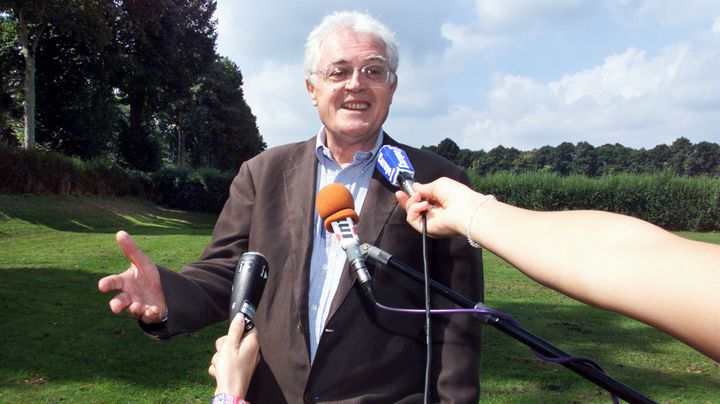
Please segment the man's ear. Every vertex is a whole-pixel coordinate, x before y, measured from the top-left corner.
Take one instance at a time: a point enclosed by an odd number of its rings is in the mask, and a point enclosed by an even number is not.
[[[315,90],[316,88],[314,84],[313,84],[308,80],[306,80],[306,88],[308,92],[310,95],[313,106],[317,106],[317,98],[315,94]]]
[[[390,96],[390,103],[392,103],[392,99],[394,95],[394,93],[396,89],[398,84],[398,79],[396,74],[393,82],[390,87],[389,98]]]

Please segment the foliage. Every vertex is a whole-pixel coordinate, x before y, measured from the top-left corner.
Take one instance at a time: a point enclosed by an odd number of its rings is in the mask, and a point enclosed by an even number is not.
[[[59,152],[86,160],[109,159],[123,166],[144,171],[155,171],[164,164],[173,163],[185,167],[212,167],[224,170],[236,170],[242,162],[263,150],[266,146],[258,132],[255,119],[244,99],[240,69],[226,58],[219,57],[215,52],[216,22],[212,17],[216,7],[216,0],[122,0],[24,1],[8,0],[0,3],[0,116],[1,143],[14,144],[23,120],[22,106],[32,96],[37,118],[37,140],[40,148]],[[34,76],[31,95],[23,85],[30,62]],[[20,44],[33,45],[23,64]]]
[[[9,17],[0,12],[0,75],[3,79],[0,83],[0,142],[7,145],[16,146],[20,144],[17,134],[22,126],[22,104],[19,100],[22,93],[21,73],[24,67],[24,62],[15,45],[15,39],[17,35],[17,26]]]
[[[135,196],[155,200],[167,207],[196,211],[219,213],[228,197],[229,188],[234,176],[233,172],[222,172],[216,169],[206,168],[195,170],[167,167],[151,174],[124,168],[105,160],[82,161],[78,159],[69,158],[57,152],[37,150],[28,150],[0,145],[0,171],[6,175],[0,176],[0,194],[20,194],[24,193],[37,194],[120,196]]]
[[[232,173],[207,168],[194,171],[167,167],[151,175],[155,186],[155,192],[159,203],[169,207],[187,210],[219,213],[228,197],[230,185],[234,177]]]
[[[89,16],[81,14],[70,16],[60,25],[50,27],[39,49],[37,63],[40,68],[36,77],[38,102],[37,108],[38,124],[37,142],[50,150],[58,151],[66,155],[89,159],[110,156],[116,140],[121,113],[112,88],[108,82],[108,71],[97,45],[98,37],[108,36],[107,29],[95,22],[87,22]],[[81,30],[94,33],[78,37],[77,32]]]
[[[176,269],[197,258],[210,239],[215,216],[164,209],[132,198],[105,199],[71,196],[0,195],[0,294],[4,308],[0,313],[0,402],[124,402],[208,402],[215,384],[206,371],[214,350],[214,340],[226,332],[227,323],[221,323],[192,334],[178,336],[164,344],[151,339],[138,330],[137,323],[124,315],[114,316],[106,305],[112,294],[97,293],[97,281],[103,276],[124,270],[129,263],[113,240],[115,231],[122,228],[132,234],[144,252],[159,264]],[[569,353],[597,359],[609,374],[659,402],[686,403],[715,402],[720,394],[720,365],[657,330],[621,316],[581,304],[537,284],[492,254],[485,253],[486,304],[512,315],[526,329]],[[490,326],[485,326],[483,344],[482,403],[504,403],[510,402],[610,403],[609,394],[562,366],[538,361],[527,347]],[[719,244],[720,233],[692,234],[683,235]]]
[[[510,204],[534,210],[556,210],[591,209],[615,212],[640,218],[670,230],[715,231],[720,230],[720,179],[708,177],[694,177],[676,176],[667,174],[647,175],[616,174],[593,178],[577,175],[563,176],[553,173],[533,173],[515,174],[508,171],[482,177],[473,175],[473,186],[479,191],[496,195],[499,199]]]
[[[0,193],[16,194],[25,193],[53,193],[61,195],[78,194],[93,194],[103,196],[124,196],[129,195],[143,197],[149,197],[152,193],[152,184],[149,176],[140,172],[123,169],[114,164],[100,161],[83,162],[76,159],[71,159],[56,152],[37,150],[28,150],[0,145],[0,170],[3,174],[0,178]]]
[[[459,148],[449,137],[441,141],[438,146],[423,146],[424,149],[435,152],[459,166],[472,171],[481,176],[502,171],[517,173],[540,172],[552,172],[561,175],[582,175],[592,177],[621,173],[640,174],[654,174],[664,172],[678,175],[699,176],[720,176],[720,145],[706,141],[693,144],[686,138],[680,137],[669,146],[662,144],[648,150],[644,149],[637,150],[618,144],[606,144],[595,147],[586,142],[579,142],[575,145],[566,141],[555,147],[545,146],[527,151],[498,146],[487,152]]]
[[[190,90],[191,97],[186,100],[192,105],[181,105],[180,100],[176,103],[176,109],[169,112],[184,111],[179,116],[165,120],[171,125],[165,128],[166,144],[176,144],[181,143],[189,161],[193,167],[213,167],[222,170],[236,170],[243,162],[264,150],[266,146],[257,129],[256,121],[244,99],[242,88],[243,81],[241,72],[235,63],[226,58],[221,57],[214,62]],[[170,148],[168,152],[171,161],[183,161],[179,156],[182,148]]]

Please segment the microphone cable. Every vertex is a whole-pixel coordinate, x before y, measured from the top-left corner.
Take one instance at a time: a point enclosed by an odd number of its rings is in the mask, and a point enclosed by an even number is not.
[[[428,238],[427,233],[427,212],[422,212],[422,221],[421,225],[422,229],[422,246],[423,258],[424,278],[425,312],[426,350],[425,388],[424,386],[424,404],[429,404],[431,367],[432,359],[432,346],[431,323],[431,313],[430,290],[429,281],[430,277],[427,243]]]
[[[459,314],[482,315],[491,315],[500,318],[520,327],[520,323],[512,317],[501,311],[489,308],[457,308],[455,309],[431,309],[430,313],[436,315],[455,315]],[[606,374],[605,370],[594,360],[588,357],[582,356],[548,357],[534,350],[530,351],[541,361],[560,364],[568,362],[580,362],[591,366]],[[384,310],[391,312],[410,314],[423,314],[427,315],[427,308],[421,309],[401,308],[386,306],[376,301],[376,306]],[[614,404],[619,404],[619,400],[615,394],[611,392],[611,399]],[[426,385],[426,400],[427,398],[427,383]]]

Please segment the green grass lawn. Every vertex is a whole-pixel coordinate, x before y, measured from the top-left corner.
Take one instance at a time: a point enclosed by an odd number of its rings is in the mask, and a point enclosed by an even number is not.
[[[0,402],[208,402],[215,383],[206,373],[216,337],[225,333],[225,323],[165,343],[157,342],[142,334],[134,321],[125,315],[113,316],[107,305],[110,296],[98,293],[96,283],[102,276],[124,270],[128,263],[114,242],[114,233],[120,229],[128,231],[152,259],[174,269],[198,257],[210,237],[215,216],[168,210],[137,199],[103,199],[87,197],[24,196],[0,195],[0,398]],[[599,361],[610,375],[658,401],[676,403],[720,402],[720,365],[658,331],[630,319],[586,306],[535,284],[493,255],[485,254],[487,304],[508,313],[521,322],[524,328],[571,354],[589,356]],[[560,365],[542,363],[523,345],[489,326],[485,332],[482,380],[484,402],[610,402],[609,394]],[[682,233],[687,237],[720,243],[720,233]]]

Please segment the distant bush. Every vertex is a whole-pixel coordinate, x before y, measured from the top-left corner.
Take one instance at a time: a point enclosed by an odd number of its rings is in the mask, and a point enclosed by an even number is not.
[[[669,230],[710,231],[720,230],[720,179],[708,177],[685,177],[666,174],[656,175],[641,175],[621,174],[590,178],[582,176],[561,176],[551,173],[538,173],[516,174],[502,172],[481,177],[473,174],[473,185],[479,192],[495,194],[502,201],[518,206],[535,210],[553,210],[594,209],[620,213],[640,218]]]
[[[155,186],[156,199],[161,204],[169,207],[187,210],[219,213],[228,197],[229,188],[235,174],[231,172],[222,172],[218,170],[207,168],[195,170],[172,168],[164,168],[151,175]]]
[[[57,152],[30,150],[0,145],[0,193],[51,193],[63,195],[76,194],[94,194],[102,196],[134,196],[147,198],[151,196],[153,187],[149,176],[141,172],[124,169],[111,163],[103,162],[85,162],[67,157]]]
[[[225,202],[234,173],[205,168],[196,170],[165,168],[151,174],[126,169],[112,163],[100,161],[83,161],[65,156],[56,152],[38,151],[0,145],[0,193],[11,194],[29,193],[36,194],[50,193],[63,195],[78,194],[90,194],[108,197],[125,196],[134,196],[154,200],[165,206],[178,209],[219,213]]]

